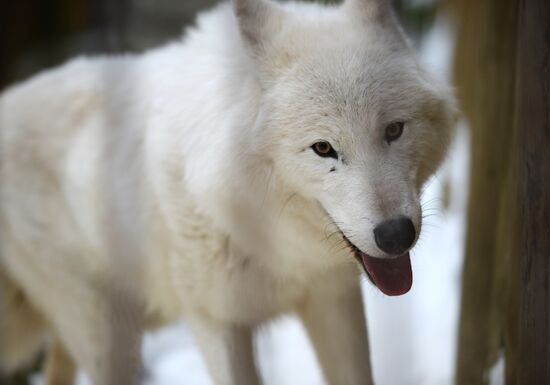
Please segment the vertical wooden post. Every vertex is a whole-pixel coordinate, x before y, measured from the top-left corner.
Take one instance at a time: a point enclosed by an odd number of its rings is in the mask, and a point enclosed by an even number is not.
[[[517,0],[451,1],[458,23],[458,42],[455,60],[455,78],[462,107],[471,128],[472,140],[472,152],[465,263],[464,267],[456,378],[457,385],[475,385],[488,383],[488,370],[495,361],[501,348],[504,325],[504,303],[508,262],[510,255],[507,244],[509,228],[505,225],[510,217],[504,208],[513,196],[507,190],[511,176],[514,121]]]
[[[520,222],[519,269],[519,331],[517,351],[517,384],[542,385],[550,385],[550,0],[521,0],[519,12],[518,47],[517,117],[519,153],[518,162]]]

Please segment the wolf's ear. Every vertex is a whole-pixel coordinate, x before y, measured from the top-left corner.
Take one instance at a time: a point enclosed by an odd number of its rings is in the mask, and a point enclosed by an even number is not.
[[[343,6],[352,19],[356,20],[368,28],[380,28],[384,31],[384,35],[388,43],[393,43],[396,49],[410,46],[409,42],[401,28],[392,6],[392,0],[346,0]]]
[[[276,4],[268,0],[232,0],[234,11],[238,21],[241,34],[244,40],[248,43],[255,53],[260,53],[269,45],[272,38],[280,29],[284,18],[284,11]]]
[[[392,13],[391,0],[346,0],[344,6],[348,11],[352,15],[371,22],[384,22],[392,18]]]

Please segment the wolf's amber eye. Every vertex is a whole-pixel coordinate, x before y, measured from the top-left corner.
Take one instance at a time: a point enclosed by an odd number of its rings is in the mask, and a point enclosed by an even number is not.
[[[400,138],[403,132],[404,128],[404,123],[402,122],[393,122],[386,127],[385,134],[385,139],[388,144]]]
[[[338,159],[338,156],[336,152],[330,143],[325,141],[321,141],[316,143],[311,147],[313,149],[316,154],[322,157],[331,157],[337,159]]]

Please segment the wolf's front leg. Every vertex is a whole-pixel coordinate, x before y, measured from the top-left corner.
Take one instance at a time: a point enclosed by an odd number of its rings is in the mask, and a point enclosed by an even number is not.
[[[206,316],[192,316],[188,321],[196,341],[203,356],[209,371],[216,385],[260,385],[260,381],[255,367],[252,337],[252,331],[249,327],[238,326],[226,323],[215,321]]]
[[[55,338],[48,350],[45,363],[44,382],[47,385],[70,385],[75,383],[76,369],[77,369],[74,362],[60,341],[56,338]]]
[[[371,368],[366,323],[359,280],[356,274],[349,274],[349,279],[355,281],[351,282],[342,281],[347,274],[332,276],[329,275],[312,286],[307,300],[298,312],[313,344],[326,379],[330,385],[373,385]],[[342,288],[341,282],[346,288]]]

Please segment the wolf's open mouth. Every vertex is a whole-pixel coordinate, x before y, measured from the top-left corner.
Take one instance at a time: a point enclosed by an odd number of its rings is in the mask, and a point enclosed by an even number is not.
[[[378,287],[383,293],[389,296],[397,296],[402,295],[408,292],[412,285],[412,271],[409,252],[397,258],[378,258],[372,257],[364,253],[358,248],[341,232],[344,239],[353,252],[355,257],[363,267],[366,274],[374,285]]]

